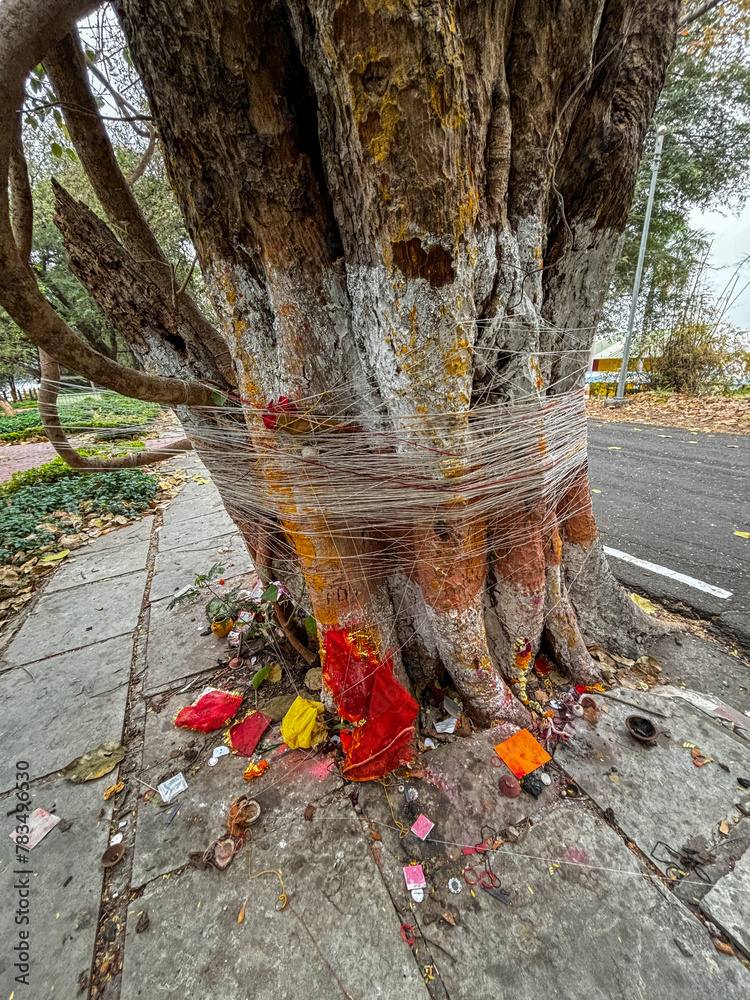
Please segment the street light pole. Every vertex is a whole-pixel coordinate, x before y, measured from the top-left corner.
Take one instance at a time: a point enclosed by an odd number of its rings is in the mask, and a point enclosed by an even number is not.
[[[632,337],[645,255],[656,187],[657,177],[660,165],[664,138],[667,130],[665,125],[661,125],[657,132],[652,165],[652,173],[649,193],[640,246],[629,316],[627,331],[624,345],[622,362],[619,377],[616,398],[623,398],[626,386]]]

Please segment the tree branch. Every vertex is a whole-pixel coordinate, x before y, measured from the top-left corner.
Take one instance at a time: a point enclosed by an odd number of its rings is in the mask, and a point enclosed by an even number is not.
[[[318,658],[317,654],[311,650],[303,643],[299,639],[295,634],[292,626],[282,610],[278,601],[271,602],[276,619],[284,634],[292,646],[305,660],[308,664],[312,665]]]
[[[678,23],[678,28],[683,29],[698,20],[725,1],[726,0],[707,0],[693,11],[689,11],[682,17]]]
[[[172,298],[164,299],[153,279],[153,273],[129,253],[105,222],[86,205],[73,199],[58,182],[52,181],[56,209],[54,221],[62,236],[70,269],[81,282],[104,314],[143,361],[149,353],[159,358],[160,369],[175,375],[188,371],[197,378],[212,378],[211,373],[219,374],[207,348],[198,343],[194,350],[188,351],[186,341],[190,332],[187,321],[172,305]]]
[[[77,470],[96,471],[141,467],[171,458],[177,452],[192,450],[192,444],[187,438],[177,439],[166,449],[138,452],[114,458],[99,458],[95,456],[84,456],[77,452],[68,439],[60,419],[57,404],[61,373],[59,364],[40,350],[41,376],[41,383],[38,395],[38,409],[43,428],[58,455],[72,468]]]
[[[155,129],[151,128],[150,133],[149,144],[140,161],[136,167],[126,179],[128,186],[132,188],[136,182],[140,179],[153,156],[156,146],[156,136]]]
[[[21,259],[25,262],[29,261],[32,246],[33,230],[33,203],[26,160],[24,156],[19,117],[17,134],[10,154],[9,177],[12,213],[12,227],[13,237]]]
[[[98,199],[110,223],[115,226],[123,244],[133,257],[141,262],[165,301],[172,301],[172,269],[144,217],[131,189],[120,168],[88,83],[85,58],[75,29],[45,55],[44,63],[62,106],[71,140]],[[189,296],[184,296],[173,306],[188,322],[193,334],[188,331],[189,346],[195,349],[200,345],[212,354],[221,373],[230,385],[236,384],[230,353],[226,344]]]
[[[128,120],[133,121],[142,117],[137,109],[113,86],[111,82],[93,62],[87,60],[86,64],[88,69],[103,85],[110,93],[118,106],[124,115],[126,111],[130,111],[132,116]],[[142,130],[133,125],[134,130],[140,135],[145,138],[149,133]]]
[[[50,44],[54,44],[69,27],[69,23],[98,6],[88,0],[5,0],[0,7],[0,302],[18,325],[35,345],[69,368],[113,390],[133,397],[172,405],[209,406],[215,402],[212,390],[200,384],[139,373],[111,361],[84,344],[55,312],[40,291],[32,271],[19,253],[11,228],[8,192],[10,161],[17,132],[17,117],[24,100],[24,80]]]

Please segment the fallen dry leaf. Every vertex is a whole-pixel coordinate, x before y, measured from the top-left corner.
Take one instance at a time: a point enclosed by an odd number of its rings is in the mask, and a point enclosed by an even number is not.
[[[56,563],[67,557],[70,553],[70,549],[63,549],[62,551],[45,553],[40,559],[40,563]]]
[[[595,645],[586,648],[593,659],[600,663],[605,664],[615,669],[616,667],[616,659],[601,647]]]
[[[588,417],[607,422],[635,422],[666,427],[682,428],[694,433],[716,431],[723,433],[750,434],[750,399],[729,398],[722,396],[709,396],[693,397],[676,393],[643,390],[627,398],[626,405],[615,409],[607,406],[599,396],[592,396],[587,400],[586,409]]]
[[[724,836],[728,836],[730,831],[730,827],[728,823],[723,819],[719,824],[719,829],[720,833]]]
[[[268,674],[267,679],[271,682],[277,682],[281,680],[282,676],[282,668],[280,664],[276,663],[271,666]]]
[[[616,654],[612,654],[612,659],[614,660],[622,666],[629,668],[633,666],[635,662],[634,660],[626,657],[621,657]]]
[[[648,655],[644,655],[637,658],[632,667],[643,674],[659,674],[662,668],[656,659]]]
[[[121,780],[115,784],[108,787],[105,791],[103,795],[103,799],[107,800],[124,789],[124,781]]]
[[[717,950],[727,955],[734,956],[734,952],[731,946],[719,940],[714,940],[714,945]]]
[[[631,598],[642,610],[648,614],[653,614],[656,610],[656,606],[649,600],[636,593],[631,593]]]

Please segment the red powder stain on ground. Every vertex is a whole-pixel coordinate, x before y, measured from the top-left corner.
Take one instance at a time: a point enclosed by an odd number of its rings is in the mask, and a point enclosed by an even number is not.
[[[565,862],[583,865],[589,865],[589,857],[586,851],[583,848],[573,845],[567,848],[563,856],[562,861]]]
[[[330,760],[326,759],[316,759],[311,764],[308,770],[310,776],[321,780],[328,776],[334,766]]]

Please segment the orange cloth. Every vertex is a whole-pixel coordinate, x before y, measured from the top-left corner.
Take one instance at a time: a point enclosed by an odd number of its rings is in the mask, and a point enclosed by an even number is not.
[[[526,729],[522,729],[501,743],[495,746],[495,751],[516,777],[520,778],[530,773],[551,760],[550,756],[537,740]]]

